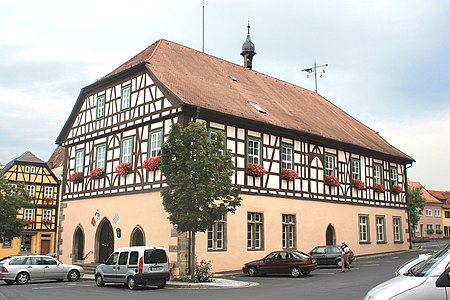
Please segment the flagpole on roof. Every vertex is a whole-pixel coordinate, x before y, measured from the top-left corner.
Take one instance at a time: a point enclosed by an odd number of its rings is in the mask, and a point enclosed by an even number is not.
[[[204,54],[204,44],[205,28],[205,1],[203,0],[203,10],[202,27],[202,51]]]

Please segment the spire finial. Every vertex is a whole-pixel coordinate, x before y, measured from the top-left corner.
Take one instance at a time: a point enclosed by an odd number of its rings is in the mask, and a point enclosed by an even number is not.
[[[247,26],[248,30],[248,34],[247,35],[246,40],[242,46],[242,50],[241,54],[244,58],[244,67],[251,70],[252,68],[252,61],[253,57],[256,53],[255,50],[255,46],[251,40],[250,33],[250,21],[248,21],[248,25]]]

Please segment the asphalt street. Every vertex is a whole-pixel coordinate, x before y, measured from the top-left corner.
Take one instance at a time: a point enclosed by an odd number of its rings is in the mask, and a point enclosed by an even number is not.
[[[260,283],[256,286],[243,288],[210,288],[206,289],[186,288],[181,289],[169,286],[162,290],[151,287],[146,287],[132,292],[121,285],[109,285],[105,287],[96,287],[94,281],[83,281],[74,283],[64,282],[45,282],[33,283],[22,286],[15,285],[9,286],[0,282],[0,300],[34,299],[38,300],[75,299],[73,300],[104,299],[112,300],[119,299],[170,299],[176,300],[197,299],[201,300],[206,299],[222,300],[239,299],[271,299],[321,300],[360,299],[374,286],[394,276],[396,267],[421,253],[432,252],[444,245],[445,241],[415,245],[414,250],[406,252],[357,258],[352,266],[352,271],[342,273],[336,268],[320,268],[314,271],[308,277],[293,278],[289,276],[270,276],[251,278],[242,276],[231,278],[236,280]]]

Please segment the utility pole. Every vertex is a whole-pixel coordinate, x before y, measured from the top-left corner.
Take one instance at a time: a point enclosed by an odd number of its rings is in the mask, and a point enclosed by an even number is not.
[[[317,76],[319,73],[319,77],[322,78],[323,73],[325,73],[325,70],[318,71],[319,68],[323,68],[328,66],[328,64],[318,65],[316,64],[316,60],[314,60],[314,66],[307,68],[301,70],[304,71],[308,73],[307,78],[313,74],[314,74],[315,84],[315,91],[317,94]]]

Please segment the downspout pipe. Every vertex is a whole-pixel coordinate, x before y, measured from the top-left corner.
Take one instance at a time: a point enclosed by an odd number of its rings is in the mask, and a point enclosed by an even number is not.
[[[405,167],[405,191],[407,206],[408,225],[409,241],[409,249],[412,249],[412,237],[411,232],[415,229],[413,228],[412,227],[411,220],[410,207],[409,202],[408,183],[407,169],[409,169],[412,165],[412,163],[408,164]]]

